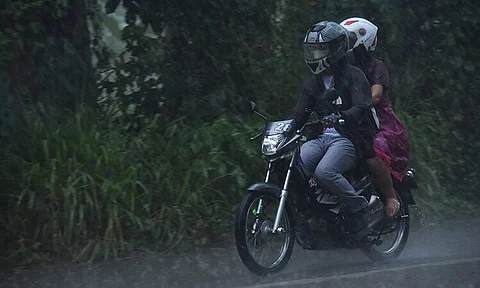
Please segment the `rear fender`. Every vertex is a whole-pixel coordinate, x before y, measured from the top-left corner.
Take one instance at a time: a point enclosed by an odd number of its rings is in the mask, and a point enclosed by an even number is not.
[[[402,199],[403,203],[407,205],[415,205],[416,203],[412,194],[411,189],[410,187],[406,185],[402,185],[401,189],[399,190],[399,194]]]
[[[401,198],[403,203],[407,205],[416,205],[416,203],[413,196],[411,191],[413,187],[404,181],[401,182],[395,179],[394,182],[394,187],[395,189],[398,193]]]
[[[415,177],[417,173],[415,169],[411,167],[411,168],[408,169],[403,178],[400,186],[400,190],[399,194],[405,204],[409,205],[415,205],[415,202],[412,193],[412,189],[414,189],[418,187]]]

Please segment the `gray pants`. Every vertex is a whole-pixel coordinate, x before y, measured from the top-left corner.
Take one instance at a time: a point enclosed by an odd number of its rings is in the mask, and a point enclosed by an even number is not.
[[[363,196],[358,196],[355,190],[345,177],[341,174],[353,168],[357,163],[357,158],[355,148],[351,141],[344,137],[338,134],[331,134],[327,133],[309,141],[302,145],[300,155],[304,164],[305,172],[307,172],[309,177],[313,176],[319,183],[323,187],[334,193],[347,203],[352,213],[354,213],[368,205],[368,201]]]

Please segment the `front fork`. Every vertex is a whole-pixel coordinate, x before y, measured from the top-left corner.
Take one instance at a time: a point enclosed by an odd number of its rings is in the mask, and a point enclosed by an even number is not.
[[[286,202],[287,202],[288,190],[287,190],[291,175],[294,162],[297,156],[297,153],[294,153],[291,159],[287,172],[284,184],[281,193],[279,207],[277,211],[273,228],[272,233],[280,232],[281,233],[285,232],[285,230],[283,227],[279,227],[280,220],[285,208]]]
[[[279,227],[280,220],[282,215],[285,208],[286,203],[288,194],[288,190],[287,190],[291,175],[294,161],[297,156],[296,152],[292,157],[287,172],[284,184],[281,193],[279,207],[277,211],[272,232],[273,233],[279,232],[282,233],[286,231],[283,227]],[[256,218],[253,227],[252,233],[255,233],[259,224],[259,216],[262,211],[263,207],[263,199],[260,198],[256,213]],[[266,184],[269,181],[271,170],[272,165],[273,164],[269,163],[267,173],[265,180]]]
[[[259,222],[259,217],[262,211],[263,205],[263,200],[264,199],[260,198],[255,217],[255,222],[253,226],[252,233],[253,234],[255,234],[256,233]],[[267,172],[265,179],[265,183],[269,183],[268,182],[270,178],[270,175],[272,167],[272,163],[270,162],[269,161]]]

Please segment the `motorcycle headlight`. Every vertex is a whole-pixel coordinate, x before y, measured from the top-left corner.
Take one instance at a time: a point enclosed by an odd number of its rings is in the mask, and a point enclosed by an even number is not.
[[[278,146],[285,140],[285,136],[282,134],[277,134],[279,135],[275,135],[265,136],[263,140],[262,147],[262,153],[265,155],[272,155],[276,153],[277,151]]]

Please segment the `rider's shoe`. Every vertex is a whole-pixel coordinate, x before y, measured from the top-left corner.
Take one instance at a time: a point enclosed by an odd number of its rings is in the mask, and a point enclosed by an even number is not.
[[[352,213],[350,209],[346,208],[342,209],[342,213],[345,218],[346,222],[345,224],[346,228],[347,231],[352,234],[356,234],[359,236],[358,234],[363,234],[362,232],[367,230],[366,228],[368,227],[369,221],[369,207],[367,206],[363,208],[356,212]]]
[[[367,228],[369,223],[369,207],[366,207],[352,214],[351,215],[350,222],[351,224],[350,231],[357,233]]]
[[[383,214],[385,209],[383,204],[379,198],[375,196],[372,196],[369,202],[368,206],[365,207],[356,212],[352,213],[348,213],[344,214],[346,219],[347,224],[346,227],[349,232],[355,235],[355,238],[364,238],[368,233],[369,227],[373,227],[375,225],[383,219]]]

